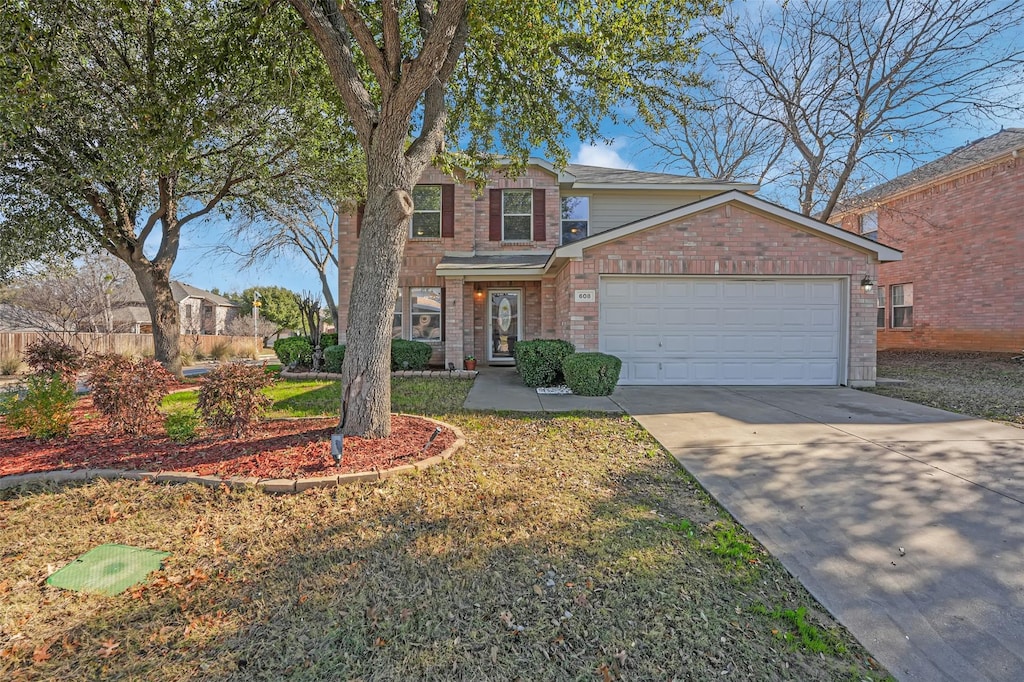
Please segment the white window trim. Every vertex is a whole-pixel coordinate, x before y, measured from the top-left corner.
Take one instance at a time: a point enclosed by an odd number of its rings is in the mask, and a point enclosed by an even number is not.
[[[887,329],[889,321],[887,308],[888,296],[885,286],[877,285],[876,302],[876,329]],[[877,310],[882,310],[882,325],[877,325]],[[879,302],[878,297],[882,297]]]
[[[889,324],[889,329],[896,330],[912,330],[914,325],[912,320],[910,325],[905,325],[897,326],[895,323],[895,316],[897,308],[903,309],[907,308],[914,309],[913,294],[913,282],[904,282],[906,283],[895,284],[890,286],[890,290],[889,307],[890,311],[888,320]],[[908,286],[910,287],[911,301],[909,304],[904,303],[900,305],[895,305],[895,296],[892,296],[892,290],[899,287],[904,289],[904,300],[906,299],[905,290]]]
[[[441,184],[422,184],[415,187],[429,188],[436,188],[438,193],[438,210],[425,210],[417,209],[414,202],[413,215],[409,223],[410,239],[419,239],[423,240],[434,239],[440,239],[443,229],[443,211],[444,193]],[[435,213],[438,215],[437,228],[437,235],[415,235],[415,213]]]
[[[533,190],[528,188],[519,188],[517,189],[506,189],[502,191],[502,221],[501,225],[502,229],[502,242],[525,243],[532,242],[533,238]],[[530,234],[525,238],[510,239],[506,237],[506,228],[505,221],[506,217],[520,217],[523,216],[528,216],[530,227]],[[507,195],[514,192],[529,194],[530,207],[528,213],[506,213],[505,200]]]
[[[879,229],[878,228],[878,210],[873,210],[860,215],[858,220],[859,224],[859,233],[863,237],[877,241]],[[874,235],[873,237],[869,235]]]
[[[590,228],[591,216],[590,208],[592,199],[591,195],[573,195],[571,196],[564,196],[560,197],[560,204],[559,209],[561,214],[561,202],[567,199],[573,199],[577,198],[582,199],[587,199],[587,215],[586,219],[587,227],[587,234],[583,238],[590,237]],[[559,225],[559,243],[560,245],[564,244],[564,232],[563,225],[566,220],[560,218]],[[574,223],[579,221],[570,221]]]

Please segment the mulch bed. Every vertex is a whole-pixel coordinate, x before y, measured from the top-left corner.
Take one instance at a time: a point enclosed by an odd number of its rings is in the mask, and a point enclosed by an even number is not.
[[[122,436],[110,433],[105,419],[93,408],[90,398],[82,398],[76,407],[70,438],[39,442],[0,423],[0,476],[47,471],[91,468],[153,471],[189,471],[204,475],[285,478],[311,477],[379,470],[412,463],[440,453],[457,439],[451,429],[443,429],[425,453],[422,449],[437,426],[433,421],[410,416],[392,416],[392,434],[384,439],[345,438],[343,462],[336,467],[330,456],[330,436],[337,424],[337,418],[272,420],[258,423],[247,437],[231,438],[215,434],[207,434],[190,443],[177,443],[168,438],[157,424],[146,437]]]

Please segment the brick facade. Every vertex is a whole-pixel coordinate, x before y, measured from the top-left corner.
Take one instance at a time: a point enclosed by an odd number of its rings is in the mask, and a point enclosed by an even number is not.
[[[558,178],[548,170],[532,166],[523,177],[512,179],[497,175],[482,193],[432,169],[421,178],[421,184],[454,184],[455,226],[453,238],[408,239],[398,285],[402,288],[427,286],[444,288],[444,342],[435,349],[434,364],[453,363],[460,368],[464,357],[472,353],[482,365],[488,361],[487,290],[505,288],[522,290],[523,338],[560,338],[570,340],[582,351],[598,350],[600,302],[576,303],[573,298],[574,289],[600,290],[600,275],[621,274],[741,276],[827,276],[853,283],[843,287],[849,294],[848,382],[863,385],[875,380],[875,298],[857,285],[865,275],[876,278],[877,254],[780,219],[729,203],[585,249],[583,257],[561,261],[542,274],[522,279],[472,277],[468,273],[441,279],[435,269],[444,256],[480,256],[534,252],[550,255],[560,244],[560,199]],[[545,190],[545,241],[506,243],[489,239],[489,192],[491,188]],[[354,211],[339,218],[339,328],[344,340],[351,282],[356,258],[356,220]]]
[[[880,265],[878,283],[886,289],[886,327],[878,330],[878,349],[901,349],[1019,351],[1024,345],[1024,158],[1006,157],[918,188],[870,207],[878,213],[879,241],[904,251],[904,260]],[[908,329],[892,329],[891,285],[913,283],[913,326]],[[848,214],[842,217],[842,228],[858,232],[858,214]]]

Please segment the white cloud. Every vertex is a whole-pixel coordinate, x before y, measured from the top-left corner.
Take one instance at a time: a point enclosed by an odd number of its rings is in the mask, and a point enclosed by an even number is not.
[[[619,152],[625,145],[625,141],[614,140],[609,144],[581,145],[571,162],[585,165],[632,170],[636,169],[632,163],[623,158]]]

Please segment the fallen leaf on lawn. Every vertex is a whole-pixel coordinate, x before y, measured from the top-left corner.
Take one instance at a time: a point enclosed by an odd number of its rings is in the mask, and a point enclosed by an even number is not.
[[[308,596],[307,594],[303,594],[301,595],[300,595],[297,601],[298,604],[302,604],[306,602],[308,600]]]
[[[543,596],[543,590],[540,586],[536,584],[532,587],[534,591],[537,596]]]
[[[102,657],[107,658],[116,654],[121,644],[112,639],[108,639],[108,640],[101,642],[101,647],[98,651],[98,654]]]
[[[381,637],[377,637],[374,642],[374,646],[379,647],[383,647],[387,645],[387,641]]]
[[[33,661],[36,663],[42,663],[52,658],[52,654],[49,653],[49,648],[55,640],[52,639],[36,647],[33,652]]]
[[[609,667],[605,664],[601,664],[597,671],[602,674],[602,678],[604,682],[612,682],[612,678]]]

